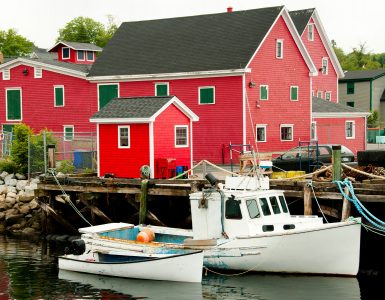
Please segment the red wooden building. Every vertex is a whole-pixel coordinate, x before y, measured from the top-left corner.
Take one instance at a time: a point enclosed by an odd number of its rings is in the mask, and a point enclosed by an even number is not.
[[[193,147],[192,132],[192,122],[200,120],[195,114],[175,96],[167,96],[165,97],[151,97],[119,98],[112,100],[98,112],[91,117],[90,121],[97,124],[98,150],[98,176],[103,176],[108,173],[112,173],[117,177],[135,178],[140,177],[140,168],[144,165],[150,166],[151,177],[167,178],[173,175],[168,169],[175,171],[175,166],[184,166],[188,168],[192,167],[192,151]]]

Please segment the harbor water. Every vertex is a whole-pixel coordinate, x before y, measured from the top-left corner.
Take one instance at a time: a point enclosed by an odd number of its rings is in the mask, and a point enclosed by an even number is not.
[[[58,270],[57,265],[57,256],[63,254],[66,242],[49,242],[39,239],[22,239],[0,235],[0,300],[11,299],[168,299],[268,299],[330,299],[381,299],[383,295],[382,285],[383,279],[375,274],[360,275],[356,278],[346,277],[308,276],[260,274],[250,273],[239,276],[229,273],[224,275],[210,274],[204,274],[202,284],[128,279],[98,276]]]

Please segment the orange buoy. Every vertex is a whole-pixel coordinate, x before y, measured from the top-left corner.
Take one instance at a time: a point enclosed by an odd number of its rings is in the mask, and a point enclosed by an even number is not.
[[[139,233],[137,236],[136,240],[140,242],[148,242],[146,243],[153,241],[155,237],[155,233],[149,228],[143,228]]]

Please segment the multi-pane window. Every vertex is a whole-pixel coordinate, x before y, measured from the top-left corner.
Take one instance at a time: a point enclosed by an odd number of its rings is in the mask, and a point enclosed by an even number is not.
[[[4,69],[2,72],[2,79],[5,80],[10,80],[10,69]]]
[[[355,102],[353,101],[348,101],[347,100],[346,105],[351,107],[355,107]]]
[[[215,91],[214,87],[199,87],[199,104],[215,104]]]
[[[322,58],[322,74],[327,75],[328,73],[328,58]]]
[[[353,121],[346,121],[345,124],[345,128],[346,138],[349,139],[354,139],[355,137],[355,122]]]
[[[332,92],[328,91],[326,92],[325,93],[325,100],[330,101],[331,101],[331,93]]]
[[[268,100],[268,85],[260,85],[260,100]]]
[[[276,42],[276,58],[281,58],[279,59],[283,58],[283,40],[281,39],[277,39]]]
[[[266,125],[256,125],[256,138],[257,142],[266,142]]]
[[[318,91],[317,93],[317,97],[322,99],[323,98],[323,94],[322,91]]]
[[[62,59],[69,59],[70,57],[70,48],[66,47],[63,47],[62,50]]]
[[[178,125],[176,126],[175,127],[175,147],[187,147],[188,145],[188,126],[186,125]]]
[[[312,23],[313,24],[309,24],[308,27],[308,40],[310,41],[314,41],[314,24]]]
[[[64,86],[54,86],[54,106],[57,107],[63,107],[64,105]]]
[[[94,59],[94,52],[92,51],[87,51],[87,61],[94,61],[95,57]]]
[[[291,86],[290,89],[290,100],[295,101],[299,100],[298,99],[298,86]]]
[[[74,139],[74,126],[72,125],[64,125],[64,140],[66,141],[70,141]]]
[[[6,89],[6,120],[9,121],[21,121],[22,119],[22,92],[21,88],[9,88],[11,89]]]
[[[130,148],[130,126],[118,126],[118,148]]]
[[[316,122],[311,122],[311,140],[317,140],[317,128],[316,124],[317,126]]]
[[[85,59],[85,51],[83,50],[78,50],[77,53],[77,60],[82,61],[86,60]]]
[[[293,141],[293,125],[289,124],[282,124],[280,127],[280,137],[281,141]]]
[[[34,78],[42,78],[42,68],[40,67],[34,67]]]
[[[347,82],[347,94],[353,94],[355,93],[355,89],[354,82]]]
[[[156,96],[168,96],[169,94],[169,84],[167,83],[157,83],[156,82],[155,87]]]

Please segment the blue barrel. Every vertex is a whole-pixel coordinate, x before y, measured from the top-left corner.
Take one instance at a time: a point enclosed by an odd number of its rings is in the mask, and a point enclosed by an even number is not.
[[[88,168],[91,169],[92,167],[92,151],[84,150],[74,150],[74,164],[75,168],[80,169],[84,169]]]

